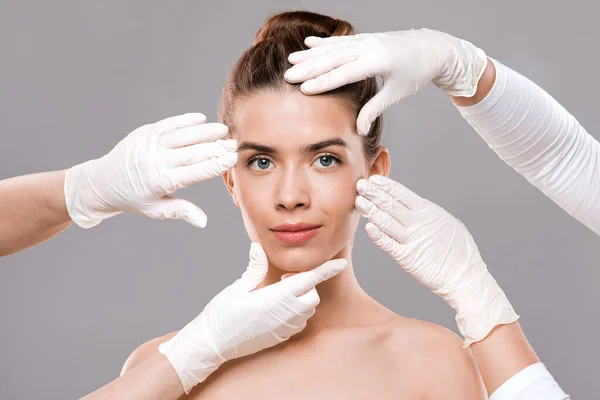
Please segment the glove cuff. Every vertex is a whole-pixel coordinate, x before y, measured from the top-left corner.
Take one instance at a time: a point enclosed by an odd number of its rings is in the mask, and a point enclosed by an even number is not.
[[[496,326],[500,325],[509,324],[517,321],[519,317],[514,310],[510,302],[491,274],[487,271],[476,287],[476,289],[471,288],[467,291],[468,295],[462,296],[456,296],[455,302],[456,320],[459,330],[464,338],[464,348],[469,347],[472,343],[483,340]]]
[[[191,348],[179,344],[177,335],[168,341],[160,344],[158,348],[159,352],[167,357],[168,360],[175,370],[178,375],[186,394],[189,394],[193,387],[207,379],[209,375],[219,368],[226,360],[221,357],[217,354],[208,346],[195,346]]]
[[[479,81],[487,67],[488,59],[484,51],[478,48],[471,43],[461,39],[456,39],[456,42],[451,47],[451,55],[445,69],[444,73],[433,81],[436,86],[452,96],[459,97],[473,97],[477,91]]]
[[[96,226],[104,219],[120,214],[122,212],[114,212],[102,211],[103,207],[103,203],[101,198],[95,189],[92,179],[94,172],[94,166],[99,160],[92,160],[76,165],[67,170],[64,183],[64,192],[67,210],[70,217],[76,224],[83,228],[90,228]]]
[[[480,341],[486,338],[496,326],[510,324],[518,320],[520,317],[514,310],[506,297],[504,301],[500,301],[490,309],[482,313],[469,316],[460,321],[457,314],[457,322],[459,330],[463,336],[464,340],[464,348],[468,347],[473,343]]]

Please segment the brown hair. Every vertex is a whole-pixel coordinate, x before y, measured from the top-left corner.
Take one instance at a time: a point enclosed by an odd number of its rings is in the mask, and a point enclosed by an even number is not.
[[[252,46],[242,54],[233,69],[223,90],[219,116],[220,121],[234,131],[234,122],[235,100],[261,91],[282,90],[290,89],[299,90],[300,84],[290,84],[284,78],[284,73],[293,65],[288,62],[288,54],[309,48],[304,44],[304,39],[308,36],[326,37],[331,36],[354,35],[354,28],[349,22],[323,15],[305,11],[289,11],[271,15],[257,33]],[[339,97],[349,106],[356,118],[360,109],[378,92],[378,86],[375,78],[369,78],[365,80],[346,85],[324,94]],[[363,138],[363,150],[368,161],[372,161],[377,154],[382,131],[382,120],[381,116],[373,121],[368,135]]]

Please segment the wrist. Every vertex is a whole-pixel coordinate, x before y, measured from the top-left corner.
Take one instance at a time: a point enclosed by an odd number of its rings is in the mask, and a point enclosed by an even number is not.
[[[223,364],[226,360],[214,352],[209,344],[197,343],[190,345],[189,343],[183,344],[179,336],[183,331],[168,341],[160,344],[158,348],[159,352],[165,356],[177,374],[184,389],[187,395],[198,384],[204,381],[216,370]]]
[[[471,350],[480,371],[486,387],[490,394],[494,392],[509,379],[528,366],[539,363],[539,359],[528,342],[518,322],[502,325],[500,325],[494,328],[485,339],[472,344]]]
[[[448,296],[446,300],[456,312],[456,320],[458,328],[464,339],[464,347],[468,347],[473,343],[480,341],[487,337],[494,328],[500,325],[513,323],[519,318],[506,295],[486,268],[482,274],[471,273],[472,278],[467,282],[462,282],[455,292]]]
[[[52,212],[52,214],[58,217],[57,219],[63,220],[66,222],[70,222],[70,218],[68,213],[67,204],[64,191],[64,184],[66,177],[66,170],[62,170],[49,173],[52,174],[55,183],[51,185],[52,187],[51,195],[47,204],[48,209]]]
[[[487,68],[488,63],[488,59],[484,51],[465,40],[459,39],[445,33],[445,38],[441,42],[445,49],[446,55],[442,58],[445,60],[444,67],[440,75],[433,80],[434,84],[449,95],[457,97],[472,97],[477,93],[480,80]]]
[[[69,168],[66,172],[64,182],[64,191],[65,201],[70,219],[82,228],[90,228],[96,226],[104,219],[111,217],[121,212],[108,211],[103,197],[98,194],[98,188],[105,185],[95,182],[106,178],[103,176],[99,176],[96,172],[96,166],[102,159],[93,159]]]
[[[451,96],[453,102],[458,106],[462,107],[466,107],[471,106],[477,104],[487,97],[487,96],[491,91],[495,83],[496,77],[496,70],[494,64],[488,59],[486,67],[478,83],[476,92],[473,96],[469,97]]]

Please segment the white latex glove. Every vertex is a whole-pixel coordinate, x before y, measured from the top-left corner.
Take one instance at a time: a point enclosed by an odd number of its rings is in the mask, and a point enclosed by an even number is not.
[[[165,119],[153,124],[145,125],[135,130],[118,143],[112,151],[101,158],[85,162],[69,169],[66,174],[64,189],[67,208],[71,219],[81,227],[89,228],[99,224],[102,220],[124,212],[132,212],[158,219],[171,218],[184,220],[197,227],[205,227],[207,218],[202,210],[188,201],[167,196],[176,190],[222,174],[237,163],[237,142],[233,140],[215,140],[226,136],[229,130],[225,125],[217,123],[205,123],[206,117],[199,113],[190,113]]]
[[[315,94],[324,92],[371,77],[379,76],[383,78],[383,88],[360,111],[357,121],[357,131],[365,136],[369,131],[372,122],[390,106],[414,94],[431,82],[452,96],[472,97],[476,92],[478,82],[487,65],[487,58],[484,52],[468,42],[439,31],[424,29],[417,30],[363,34],[322,38],[312,36],[305,39],[305,43],[310,49],[290,54],[288,60],[295,65],[285,72],[285,79],[292,83],[304,82],[300,89],[306,94]]]
[[[331,260],[312,270],[299,273],[266,287],[254,290],[265,278],[268,268],[268,259],[259,243],[252,243],[250,251],[250,263],[242,277],[214,297],[200,314],[171,339],[159,346],[159,351],[166,356],[177,372],[187,394],[197,384],[203,381],[222,364],[229,360],[249,355],[278,344],[304,329],[309,318],[313,315],[320,300],[315,286],[341,272],[348,264],[346,259]]]
[[[471,235],[463,223],[437,205],[420,197],[402,185],[386,177],[374,175],[367,180],[362,179],[357,182],[357,190],[356,207],[369,221],[366,226],[367,233],[374,243],[388,254],[410,274],[428,288],[441,297],[455,310],[458,327],[465,340],[465,347],[486,337],[495,326],[515,322],[518,317],[506,296],[488,270]]]

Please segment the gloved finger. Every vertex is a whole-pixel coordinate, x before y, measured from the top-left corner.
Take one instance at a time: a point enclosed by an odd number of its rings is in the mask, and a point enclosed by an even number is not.
[[[373,175],[369,177],[369,181],[373,182],[383,190],[391,195],[395,199],[407,207],[412,210],[419,210],[423,209],[427,201],[403,185],[387,177],[378,175]]]
[[[316,78],[321,78],[323,74],[329,73],[333,70],[357,59],[358,55],[351,51],[347,51],[347,48],[335,51],[326,53],[320,56],[308,60],[294,66],[286,71],[284,77],[289,83],[302,82],[315,79]]]
[[[292,276],[296,274],[297,273],[285,273],[287,274],[283,274],[280,279],[281,281]]]
[[[377,207],[369,200],[359,195],[355,201],[355,205],[362,215],[368,218],[370,222],[374,224],[385,233],[401,243],[405,242],[409,233],[408,228],[402,225],[392,217]]]
[[[310,36],[306,37],[304,41],[305,45],[311,48],[322,45],[326,44],[339,43],[346,43],[355,41],[362,35],[345,35],[341,36],[330,36],[326,37]]]
[[[287,70],[284,76],[289,82],[296,82],[316,76],[314,72],[318,66],[325,72],[345,63],[358,58],[359,54],[356,50],[355,46],[350,46],[346,44],[339,44],[335,43],[316,47],[310,49],[292,53],[288,56],[288,60],[293,66]],[[329,65],[329,68],[323,69],[322,65]]]
[[[393,258],[397,262],[400,264],[402,259],[402,245],[395,240],[389,236],[375,225],[370,222],[366,224],[365,229],[367,234],[371,239],[377,247],[378,247]]]
[[[303,64],[307,61],[319,56],[325,55],[338,47],[338,45],[334,44],[329,44],[310,48],[305,50],[297,51],[292,53],[288,56],[288,60],[292,65],[295,65],[288,70],[294,70],[298,63],[302,63]]]
[[[217,157],[233,153],[237,150],[237,141],[232,139],[226,140],[218,140],[213,142],[205,143],[182,147],[172,150],[172,166],[185,166],[205,161]]]
[[[319,55],[325,54],[326,52],[337,48],[345,43],[349,43],[347,40],[350,36],[334,36],[325,38],[313,36],[310,36],[305,38],[304,42],[309,49],[292,52],[288,57],[288,61],[292,64],[297,64],[305,61]]]
[[[268,270],[268,259],[264,250],[260,244],[252,241],[249,253],[249,263],[247,269],[242,275],[240,282],[241,285],[246,292],[249,292],[253,290],[263,282]]]
[[[238,155],[237,153],[230,153],[225,155],[214,158],[195,164],[179,167],[172,170],[172,179],[177,189],[184,187],[221,175],[233,167],[237,163]]]
[[[382,90],[369,100],[361,109],[357,118],[357,132],[361,135],[366,136],[369,132],[373,121],[378,117],[389,107],[407,97],[404,93],[399,92],[386,86],[384,82]]]
[[[331,278],[344,270],[348,264],[348,261],[344,259],[334,259],[336,260],[331,260],[311,270],[298,273],[295,275],[273,285],[271,285],[279,290],[289,292],[295,296],[299,296],[307,292],[320,283]]]
[[[369,180],[361,179],[357,183],[357,190],[359,194],[374,204],[385,213],[389,215],[401,224],[406,227],[412,226],[418,217],[418,213],[408,208],[389,194]]]
[[[201,143],[210,142],[225,137],[228,133],[228,128],[226,125],[219,123],[207,123],[203,124],[185,127],[184,127],[166,132],[162,135],[159,142],[162,146],[170,148],[176,148],[193,145]]]
[[[301,91],[305,94],[317,94],[333,90],[342,86],[363,80],[369,77],[368,70],[364,67],[364,63],[355,59],[328,72],[313,79],[308,80],[301,85]]]
[[[185,221],[196,227],[203,228],[206,226],[207,220],[206,214],[198,207],[192,203],[186,200],[178,198],[174,198],[169,196],[165,196],[158,201],[158,202],[137,211],[140,213],[155,219],[177,219]]]
[[[153,129],[159,134],[163,134],[163,133],[181,128],[187,127],[200,124],[204,124],[206,121],[206,116],[201,113],[188,113],[180,115],[169,117],[154,123]]]
[[[320,302],[320,298],[316,289],[314,287],[307,292],[297,297],[298,301],[300,301],[306,308],[307,309],[313,309],[317,307],[317,306]]]

